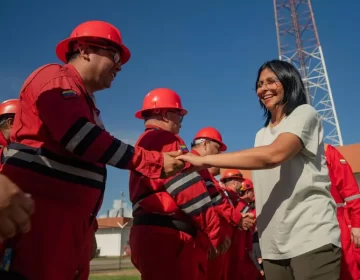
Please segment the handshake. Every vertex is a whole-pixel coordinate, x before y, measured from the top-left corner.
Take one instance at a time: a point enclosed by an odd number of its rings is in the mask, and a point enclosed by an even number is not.
[[[211,167],[212,166],[209,166],[204,163],[204,158],[206,157],[197,156],[191,153],[183,154],[183,152],[179,150],[179,151],[168,152],[164,152],[163,154],[164,160],[163,172],[162,173],[162,178],[166,178],[174,175],[181,171],[184,167],[186,162],[190,163],[192,166],[191,170],[196,171],[200,169]]]
[[[247,230],[251,229],[255,225],[256,219],[254,214],[250,213],[246,213],[242,215],[242,218],[239,223],[239,227],[242,229],[247,231]]]

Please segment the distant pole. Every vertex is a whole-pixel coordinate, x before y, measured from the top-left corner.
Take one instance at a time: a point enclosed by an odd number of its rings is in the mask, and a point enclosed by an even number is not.
[[[119,237],[120,241],[119,244],[119,269],[121,269],[121,260],[122,254],[121,256],[122,246],[121,247],[122,240],[122,236],[123,230],[128,223],[127,221],[124,225],[121,225],[118,221],[117,223],[120,229],[120,233]]]

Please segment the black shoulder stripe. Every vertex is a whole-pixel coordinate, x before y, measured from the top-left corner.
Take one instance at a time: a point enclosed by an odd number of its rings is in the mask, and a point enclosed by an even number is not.
[[[106,164],[113,156],[118,149],[121,145],[121,141],[115,138],[112,143],[108,148],[100,159],[99,161],[102,163]]]
[[[73,138],[81,129],[88,121],[86,118],[81,118],[76,121],[62,138],[60,141],[61,144],[66,147],[67,145]]]
[[[79,143],[74,150],[74,154],[79,155],[77,156],[82,156],[86,151],[93,143],[99,136],[103,131],[99,126],[94,126],[90,131]]]

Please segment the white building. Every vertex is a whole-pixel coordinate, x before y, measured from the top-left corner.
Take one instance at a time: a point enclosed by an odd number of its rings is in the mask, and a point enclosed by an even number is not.
[[[120,200],[114,200],[113,209],[108,210],[106,214],[102,215],[97,219],[98,223],[98,230],[95,235],[96,236],[98,251],[99,249],[99,256],[105,257],[106,256],[124,256],[124,252],[128,251],[129,246],[127,246],[129,239],[130,232],[130,228],[132,225],[132,210],[127,204],[124,197],[125,197],[123,192]]]
[[[116,217],[112,217],[108,218],[101,218],[97,219],[99,227],[95,235],[99,252],[99,256],[103,257],[108,256],[124,256],[124,252],[127,252],[127,245],[129,240],[130,230],[132,223],[132,218]]]

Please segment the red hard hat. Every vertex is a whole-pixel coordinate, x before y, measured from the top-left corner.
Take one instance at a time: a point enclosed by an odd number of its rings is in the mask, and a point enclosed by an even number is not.
[[[17,99],[10,99],[5,101],[0,104],[0,117],[1,115],[10,114],[16,114],[18,107],[19,103]]]
[[[87,21],[77,26],[72,32],[69,38],[62,41],[58,44],[56,48],[56,52],[57,56],[62,62],[67,63],[66,55],[69,51],[69,44],[74,41],[81,39],[91,39],[95,40],[102,39],[107,41],[113,45],[117,46],[121,52],[121,65],[125,64],[130,58],[131,54],[129,49],[124,45],[122,41],[122,37],[120,31],[114,26],[106,22],[102,21]]]
[[[253,185],[252,181],[248,179],[244,179],[244,182],[243,180],[242,185],[240,189],[242,191],[249,190],[254,188]]]
[[[225,170],[225,171],[222,176],[221,175],[220,181],[223,181],[222,182],[227,179],[243,179],[243,176],[240,170],[236,169],[227,169],[229,170]]]
[[[143,101],[142,109],[136,112],[135,117],[141,119],[143,119],[142,113],[146,111],[157,109],[171,109],[180,110],[182,115],[186,115],[187,111],[182,106],[181,100],[179,95],[174,91],[170,89],[166,88],[158,88],[149,92],[145,97]]]
[[[227,146],[223,143],[222,138],[222,137],[219,131],[212,127],[205,127],[207,128],[203,128],[198,131],[193,140],[192,145],[198,144],[196,142],[196,140],[201,139],[206,139],[211,140],[220,144],[220,151],[222,152],[227,150]]]

